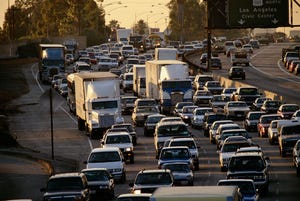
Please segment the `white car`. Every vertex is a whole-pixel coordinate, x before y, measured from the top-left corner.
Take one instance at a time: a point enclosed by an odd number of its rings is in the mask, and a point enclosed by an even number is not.
[[[170,140],[168,145],[169,147],[178,146],[186,146],[188,147],[190,152],[192,156],[193,162],[193,166],[195,170],[198,170],[199,168],[199,155],[198,148],[199,148],[196,143],[194,139],[189,137],[190,138],[175,138]]]
[[[112,68],[114,68],[118,67],[118,62],[114,59],[107,56],[103,56],[99,58],[97,65],[95,70],[98,71],[108,71]]]
[[[199,107],[195,109],[194,109],[192,118],[191,119],[191,126],[194,128],[202,128],[204,121],[204,117],[205,113],[209,112],[213,112],[213,109],[210,107]]]
[[[224,107],[224,111],[225,115],[229,118],[235,118],[244,119],[249,111],[251,110],[245,101],[230,101],[226,103]]]
[[[94,148],[90,153],[88,157],[87,161],[84,161],[84,164],[86,164],[86,168],[105,168],[113,175],[115,180],[118,180],[123,183],[126,181],[126,172],[124,159],[123,155],[121,151],[118,147],[108,147],[104,148]]]
[[[231,120],[216,120],[218,121],[214,121],[209,130],[209,133],[210,141],[212,144],[216,144],[216,133],[219,126],[225,124],[230,124],[235,123]]]
[[[110,147],[117,147],[121,150],[125,160],[129,160],[132,165],[134,162],[134,154],[133,149],[132,136],[128,133],[130,132],[119,131],[121,132],[109,132],[104,135],[102,140],[101,141],[101,145],[103,148]]]

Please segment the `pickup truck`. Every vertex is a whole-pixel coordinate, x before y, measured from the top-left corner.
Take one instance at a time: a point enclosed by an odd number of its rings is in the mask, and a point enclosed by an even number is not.
[[[257,97],[258,99],[261,95],[258,90],[258,88],[254,87],[238,87],[235,93],[234,91],[231,97],[231,100],[234,101],[245,101],[250,107],[253,104]]]

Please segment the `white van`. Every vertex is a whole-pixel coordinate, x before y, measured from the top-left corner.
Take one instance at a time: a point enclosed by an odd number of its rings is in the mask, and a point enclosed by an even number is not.
[[[176,187],[161,187],[157,189],[154,192],[150,198],[150,201],[208,201],[206,200],[215,201],[241,201],[243,200],[241,194],[240,194],[237,186],[192,186],[180,187],[174,186]]]

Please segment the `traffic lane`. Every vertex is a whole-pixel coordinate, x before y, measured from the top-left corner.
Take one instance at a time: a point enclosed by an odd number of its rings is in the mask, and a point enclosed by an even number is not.
[[[0,200],[15,199],[32,199],[33,201],[37,201],[42,200],[43,194],[40,192],[41,184],[46,184],[48,177],[48,170],[41,164],[36,161],[33,161],[29,159],[18,156],[8,155],[0,153],[0,187],[1,191],[0,196]]]
[[[219,180],[226,178],[226,172],[221,172],[220,169],[218,155],[216,145],[210,144],[208,138],[203,136],[203,131],[190,128],[195,138],[196,142],[199,147],[200,169],[194,172],[195,178],[194,185],[216,185]],[[271,159],[270,176],[270,192],[264,199],[273,200],[271,195],[275,194],[285,196],[284,192],[281,192],[279,184],[282,185],[282,182],[286,182],[284,178],[289,178],[292,183],[300,182],[295,177],[295,170],[292,166],[292,161],[291,157],[282,158],[279,156],[278,145],[270,145],[267,138],[260,138],[257,136],[257,132],[251,132],[250,134],[254,142],[260,145],[266,154]],[[136,130],[139,137],[139,144],[135,148],[136,163],[132,165],[131,164],[127,165],[127,182],[116,186],[116,194],[128,193],[130,189],[128,184],[133,181],[137,173],[142,169],[157,168],[157,161],[155,158],[155,150],[153,137],[143,137],[143,127],[137,127]],[[292,188],[290,188],[289,194],[299,195],[298,191]],[[238,124],[242,126],[242,121],[239,121]]]

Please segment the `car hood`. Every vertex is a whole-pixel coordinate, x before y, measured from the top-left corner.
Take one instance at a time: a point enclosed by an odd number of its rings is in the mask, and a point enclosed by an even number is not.
[[[70,191],[72,190],[68,191],[64,190],[64,191],[48,192],[47,191],[44,195],[44,197],[66,197],[64,198],[68,197],[68,198],[77,196],[82,194],[83,193],[79,190],[74,190]]]
[[[122,166],[123,166],[121,161],[116,161],[114,162],[106,162],[92,163],[88,163],[86,168],[100,168],[115,169],[122,168]]]
[[[121,149],[128,148],[129,147],[133,147],[133,144],[131,143],[120,143],[116,144],[106,144],[102,147],[104,148],[111,147],[117,147]]]

